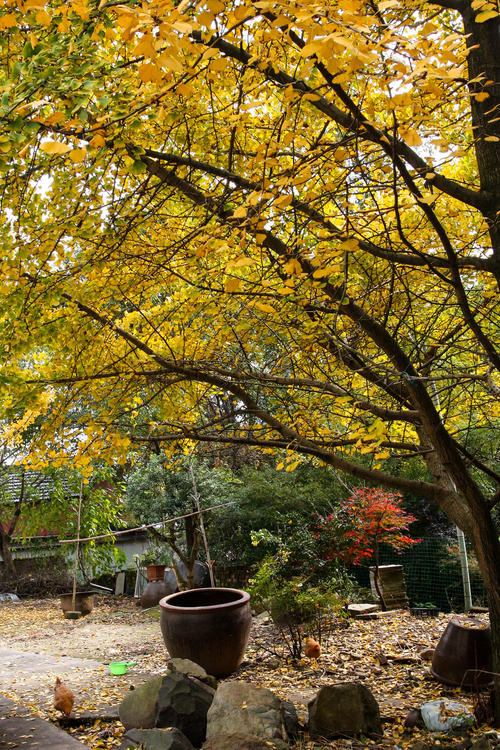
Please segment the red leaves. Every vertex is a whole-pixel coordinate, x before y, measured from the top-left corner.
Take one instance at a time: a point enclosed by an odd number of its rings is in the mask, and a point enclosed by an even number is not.
[[[325,549],[321,557],[326,560],[340,559],[349,564],[358,564],[378,553],[379,544],[385,544],[400,552],[404,549],[421,541],[403,533],[416,518],[402,509],[400,506],[402,495],[378,488],[362,488],[355,488],[352,496],[340,506],[336,515],[330,515],[322,521],[315,536],[319,539],[323,538]]]

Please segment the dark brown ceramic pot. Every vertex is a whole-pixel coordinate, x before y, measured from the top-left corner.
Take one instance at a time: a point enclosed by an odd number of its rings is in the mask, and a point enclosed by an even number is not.
[[[94,592],[90,591],[86,591],[84,592],[77,592],[75,599],[75,610],[80,612],[84,616],[89,614],[93,610],[94,604]],[[60,594],[60,602],[63,613],[73,610],[72,599],[74,598],[72,593]]]
[[[210,674],[217,677],[227,676],[236,670],[242,660],[248,639],[251,625],[250,597],[248,593],[241,590],[229,588],[201,588],[173,594],[160,600],[161,612],[161,628],[165,644],[171,657],[187,658],[203,667]]]
[[[454,619],[449,622],[437,645],[432,659],[431,672],[440,682],[449,685],[467,687],[476,687],[491,681],[492,660],[490,628],[471,618]]]

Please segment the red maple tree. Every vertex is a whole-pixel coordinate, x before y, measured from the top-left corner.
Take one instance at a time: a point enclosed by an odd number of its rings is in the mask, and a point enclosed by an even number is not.
[[[329,526],[336,536],[336,543],[325,551],[325,559],[341,559],[347,564],[359,564],[373,556],[375,564],[374,581],[376,590],[384,610],[386,606],[380,586],[379,573],[379,548],[382,543],[399,552],[421,541],[405,534],[409,526],[417,519],[401,507],[402,498],[400,494],[378,488],[360,487],[354,489],[353,493],[339,508],[336,514],[328,517],[322,525],[324,532]],[[331,535],[327,534],[322,538],[326,539]]]

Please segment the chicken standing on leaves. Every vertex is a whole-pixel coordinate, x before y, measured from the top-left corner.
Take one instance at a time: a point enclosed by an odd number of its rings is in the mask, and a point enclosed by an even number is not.
[[[66,717],[70,717],[74,702],[74,694],[57,676],[54,692],[54,708],[62,712]]]
[[[317,641],[310,637],[306,637],[305,646],[304,652],[306,657],[312,659],[317,659],[321,654],[321,645]]]

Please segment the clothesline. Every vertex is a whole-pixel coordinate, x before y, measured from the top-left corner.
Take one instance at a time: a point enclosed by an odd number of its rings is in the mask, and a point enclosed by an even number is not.
[[[195,511],[182,515],[171,518],[161,522],[157,522],[125,530],[118,530],[110,533],[83,538],[79,538],[78,542],[86,542],[133,533],[139,531],[147,530],[149,528],[155,528],[163,526],[185,518],[205,513],[209,511],[235,504],[235,501],[231,501],[226,503],[213,506]],[[59,544],[70,543],[76,543],[78,539],[68,539],[64,540],[59,540]]]

